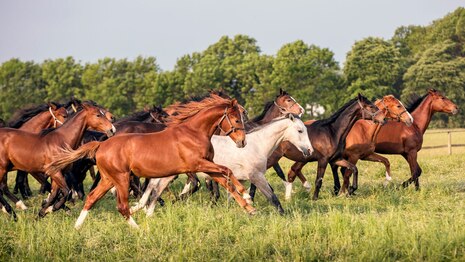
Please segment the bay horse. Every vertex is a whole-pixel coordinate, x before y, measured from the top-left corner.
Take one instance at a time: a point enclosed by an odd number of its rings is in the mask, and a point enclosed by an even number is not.
[[[414,122],[412,126],[408,126],[395,122],[388,122],[379,132],[376,142],[375,152],[383,154],[401,154],[410,166],[411,176],[407,181],[403,182],[403,187],[407,187],[413,182],[417,191],[419,188],[419,177],[422,171],[417,161],[417,153],[421,150],[423,141],[423,136],[429,124],[434,113],[441,112],[454,115],[458,113],[459,109],[452,101],[436,90],[430,89],[425,95],[418,99],[408,107],[408,110],[414,118]]]
[[[299,118],[295,118],[293,114],[288,115],[273,119],[269,123],[258,126],[252,129],[247,132],[247,146],[243,149],[238,149],[231,140],[224,136],[213,136],[211,140],[215,154],[213,160],[216,164],[223,165],[231,169],[238,180],[243,181],[249,180],[256,185],[259,189],[267,198],[271,204],[275,206],[280,214],[285,213],[278,198],[274,193],[272,188],[264,176],[267,168],[267,159],[282,141],[287,141],[292,144],[305,156],[310,155],[313,151],[304,124]],[[156,188],[156,195],[148,209],[147,214],[149,217],[153,212],[154,204],[158,197],[166,187],[176,176],[158,179],[152,179],[137,206],[131,208],[131,214],[145,206],[151,191]]]
[[[315,184],[313,199],[318,199],[319,192],[322,185],[322,181],[327,165],[332,162],[338,166],[345,167],[351,169],[355,175],[358,171],[357,168],[343,158],[343,153],[345,146],[347,135],[357,120],[362,119],[366,119],[371,120],[376,123],[384,123],[385,114],[365,97],[360,94],[357,97],[349,101],[330,117],[326,119],[316,121],[311,124],[306,123],[307,131],[314,150],[314,154],[307,158],[301,156],[295,148],[288,143],[283,142],[268,160],[268,168],[278,163],[279,159],[283,156],[291,160],[296,161],[291,168],[288,174],[288,181],[292,183],[299,172],[306,163],[314,161],[318,162],[317,176]],[[288,187],[285,192],[289,192]]]
[[[354,165],[356,165],[359,160],[363,160],[375,162],[389,163],[389,161],[384,157],[375,153],[375,146],[379,132],[384,126],[380,124],[373,125],[370,121],[361,119],[357,121],[350,131],[346,139],[346,146],[342,157]],[[403,122],[407,126],[412,126],[414,119],[401,102],[392,95],[387,95],[382,98],[375,101],[375,105],[383,112],[388,120],[391,121]],[[352,173],[350,169],[340,168],[344,179],[342,192],[347,192],[349,188],[349,178]],[[331,164],[335,185],[334,189],[336,196],[339,192],[340,188],[339,178],[337,172],[337,165]],[[354,176],[353,181],[352,190],[355,191],[358,187],[358,179]],[[391,178],[390,167],[386,169],[386,180],[390,182]]]
[[[97,187],[89,193],[82,211],[75,225],[76,230],[80,228],[92,206],[111,188],[115,186],[117,193],[118,210],[132,227],[139,228],[130,213],[128,202],[129,177],[131,172],[140,177],[159,178],[189,172],[206,172],[216,180],[232,194],[241,207],[245,208],[250,213],[254,213],[255,209],[246,202],[239,194],[243,194],[245,198],[249,197],[243,186],[234,176],[229,168],[213,163],[214,151],[210,140],[217,129],[224,130],[229,137],[234,141],[237,147],[242,147],[246,145],[243,119],[240,106],[236,100],[225,99],[211,93],[211,95],[199,102],[194,101],[181,105],[177,109],[178,114],[170,117],[167,128],[159,132],[143,134],[127,134],[113,137],[103,142],[90,142],[75,150],[66,149],[47,167],[49,175],[57,172],[78,159],[86,157],[95,157],[97,165],[101,175],[101,180]]]
[[[90,104],[82,103],[83,109],[70,118],[60,127],[38,134],[10,128],[4,128],[0,129],[0,181],[5,175],[7,171],[14,170],[23,170],[33,174],[45,172],[45,167],[52,161],[53,156],[57,154],[61,147],[66,146],[74,148],[79,144],[83,133],[87,128],[91,128],[106,132],[110,135],[114,133],[115,129],[111,122],[107,119],[100,109]],[[49,175],[52,179],[52,192],[49,200],[39,212],[39,217],[43,217],[49,212],[54,211],[62,206],[69,191],[60,169],[59,171]],[[10,214],[15,216],[9,205],[5,206],[4,199],[1,199],[2,203]],[[57,203],[53,204],[60,192],[64,195]]]
[[[29,107],[19,110],[13,114],[13,116],[9,123],[9,127],[34,133],[38,133],[42,130],[47,128],[61,126],[68,116],[66,109],[60,104],[52,102],[48,103]],[[7,183],[7,175],[5,175],[0,183],[0,190],[3,191],[4,195],[14,202],[16,207],[23,210],[27,209],[23,202],[12,193],[9,190]],[[17,171],[16,181],[24,184],[23,179],[27,178],[27,172],[20,170]],[[20,191],[23,198],[25,199],[31,196],[31,191],[28,192],[25,187],[20,187]],[[44,174],[37,173],[33,176],[41,183],[46,183],[46,178]]]

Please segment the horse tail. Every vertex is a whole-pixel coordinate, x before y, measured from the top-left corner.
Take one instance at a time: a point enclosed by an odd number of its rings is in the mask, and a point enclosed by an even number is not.
[[[62,152],[55,156],[53,161],[45,167],[47,174],[53,174],[58,172],[66,168],[70,164],[80,159],[85,158],[94,158],[98,149],[100,145],[100,141],[94,141],[87,143],[78,148],[79,149],[74,150],[68,146],[68,145],[61,149]]]

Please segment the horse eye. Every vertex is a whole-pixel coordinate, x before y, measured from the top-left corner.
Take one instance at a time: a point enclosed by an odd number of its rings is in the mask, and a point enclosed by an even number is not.
[[[298,130],[299,133],[303,133],[303,130]]]
[[[401,108],[401,105],[398,105],[397,108]]]
[[[101,115],[99,114],[95,115],[98,117],[101,117]]]
[[[237,123],[241,122],[239,120],[235,120],[236,124]]]

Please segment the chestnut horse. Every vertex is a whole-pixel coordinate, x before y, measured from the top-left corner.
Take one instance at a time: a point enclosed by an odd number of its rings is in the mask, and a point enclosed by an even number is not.
[[[358,120],[350,131],[346,139],[346,146],[343,155],[344,159],[355,165],[356,165],[359,159],[363,160],[377,162],[389,163],[387,159],[375,153],[375,145],[379,131],[383,127],[380,124],[374,125],[369,121],[365,120]],[[375,105],[385,114],[387,119],[405,123],[407,127],[413,124],[413,118],[401,102],[392,95],[387,95],[380,99],[375,101]],[[351,170],[342,168],[341,171],[344,179],[343,186],[343,192],[348,191],[350,174],[352,174]],[[338,173],[337,175],[337,165],[331,164],[335,185],[334,189],[337,196],[340,188]],[[358,178],[354,176],[352,188],[352,192],[358,188]],[[390,169],[387,169],[386,174],[386,180],[391,181]]]
[[[49,103],[30,107],[15,112],[9,123],[9,127],[38,134],[41,130],[52,127],[56,127],[64,123],[68,115],[66,110],[62,105],[52,102]],[[27,208],[21,200],[17,198],[14,194],[10,192],[7,183],[7,176],[6,174],[0,184],[0,189],[9,199],[15,203],[16,208],[25,209]],[[23,183],[23,179],[27,178],[27,173],[18,169],[16,178],[18,183]],[[31,191],[28,192],[25,187],[20,187],[20,191],[23,198],[27,198],[31,195]],[[46,179],[45,175],[39,173],[34,175],[37,180],[41,183],[45,183]]]
[[[48,166],[48,173],[52,174],[60,170],[78,159],[85,157],[95,157],[97,165],[101,175],[101,180],[97,187],[89,193],[82,211],[75,225],[76,229],[80,228],[91,207],[111,188],[115,186],[117,193],[118,210],[132,227],[138,227],[130,213],[128,202],[128,193],[130,173],[144,177],[157,178],[190,172],[205,172],[211,176],[230,192],[241,206],[251,213],[256,211],[239,194],[249,197],[244,188],[227,167],[221,166],[212,162],[214,151],[210,140],[217,129],[223,130],[236,144],[238,148],[246,145],[243,119],[240,107],[236,100],[225,99],[213,94],[199,102],[193,101],[178,107],[176,116],[171,116],[167,128],[159,132],[143,134],[127,134],[113,137],[103,142],[91,142],[75,150],[67,149]]]
[[[45,166],[51,162],[53,156],[57,154],[61,147],[66,146],[74,148],[79,144],[83,133],[88,127],[106,132],[110,135],[116,130],[111,123],[104,115],[100,109],[94,106],[83,103],[83,110],[80,111],[58,128],[37,134],[20,130],[8,128],[4,128],[0,129],[0,181],[9,170],[23,170],[33,174],[38,173],[45,172]],[[59,171],[49,175],[52,179],[52,193],[48,202],[44,206],[39,214],[40,218],[50,211],[54,211],[62,206],[69,191],[60,169]],[[10,214],[15,216],[9,205],[4,203],[2,198],[2,203]],[[53,202],[58,196],[60,189],[63,196],[59,201],[52,206]]]
[[[337,165],[351,169],[354,173],[358,172],[356,167],[344,159],[342,154],[344,150],[347,136],[350,130],[357,120],[362,119],[372,120],[376,123],[384,123],[385,115],[371,102],[365,97],[359,94],[357,98],[350,100],[328,119],[318,120],[311,124],[306,124],[309,137],[315,151],[310,157],[306,158],[302,157],[298,150],[287,142],[283,142],[268,160],[268,168],[278,163],[279,159],[283,156],[295,161],[288,175],[289,182],[293,182],[297,174],[307,162],[317,161],[318,165],[316,183],[313,197],[314,201],[318,198],[319,192],[322,185],[322,181],[327,165],[332,162]]]
[[[413,182],[415,183],[415,188],[419,190],[419,177],[422,171],[417,161],[417,153],[421,150],[423,141],[423,136],[431,120],[433,114],[437,112],[442,112],[454,115],[458,113],[458,109],[457,105],[436,90],[432,89],[422,97],[407,108],[414,118],[414,122],[412,126],[407,126],[401,123],[394,122],[390,122],[381,128],[377,138],[375,152],[385,154],[400,154],[405,158],[409,165],[411,173],[411,177],[403,183],[403,187],[406,187]]]

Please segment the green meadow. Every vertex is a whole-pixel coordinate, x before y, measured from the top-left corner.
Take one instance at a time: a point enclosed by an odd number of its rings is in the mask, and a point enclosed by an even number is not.
[[[140,226],[140,230],[131,229],[116,209],[116,199],[109,193],[89,212],[88,217],[80,231],[74,230],[74,224],[84,204],[80,201],[70,206],[71,214],[61,211],[51,214],[40,220],[36,219],[43,196],[37,196],[38,184],[32,183],[35,197],[24,202],[30,208],[25,211],[17,210],[18,222],[13,222],[6,214],[0,213],[0,261],[113,261],[117,260],[138,261],[174,261],[187,260],[202,261],[219,260],[237,261],[254,260],[303,261],[323,260],[338,261],[459,261],[465,260],[465,148],[453,148],[453,155],[447,155],[447,148],[422,150],[419,155],[419,162],[424,172],[420,178],[421,191],[416,191],[413,186],[406,189],[399,189],[399,185],[411,175],[406,161],[401,156],[389,156],[394,180],[385,186],[384,168],[382,164],[362,161],[358,164],[360,185],[354,197],[336,197],[332,195],[333,179],[328,167],[319,200],[314,202],[298,180],[295,184],[292,200],[284,201],[284,187],[273,171],[269,169],[267,177],[277,193],[286,211],[285,215],[280,216],[258,191],[256,199],[257,216],[249,216],[233,201],[228,202],[225,191],[216,205],[212,205],[209,194],[203,184],[198,194],[183,202],[174,202],[176,194],[180,192],[185,181],[184,177],[174,182],[163,196],[166,203],[165,207],[158,207],[152,217],[146,217],[142,211],[133,216]],[[426,133],[424,146],[447,144],[447,135]],[[313,162],[304,168],[304,174],[314,184],[316,166]],[[465,132],[451,134],[453,143],[464,143]],[[292,163],[287,160],[281,160],[282,168],[287,171]],[[14,175],[10,173],[10,189],[13,185]],[[86,184],[88,189],[92,181],[88,177]]]

